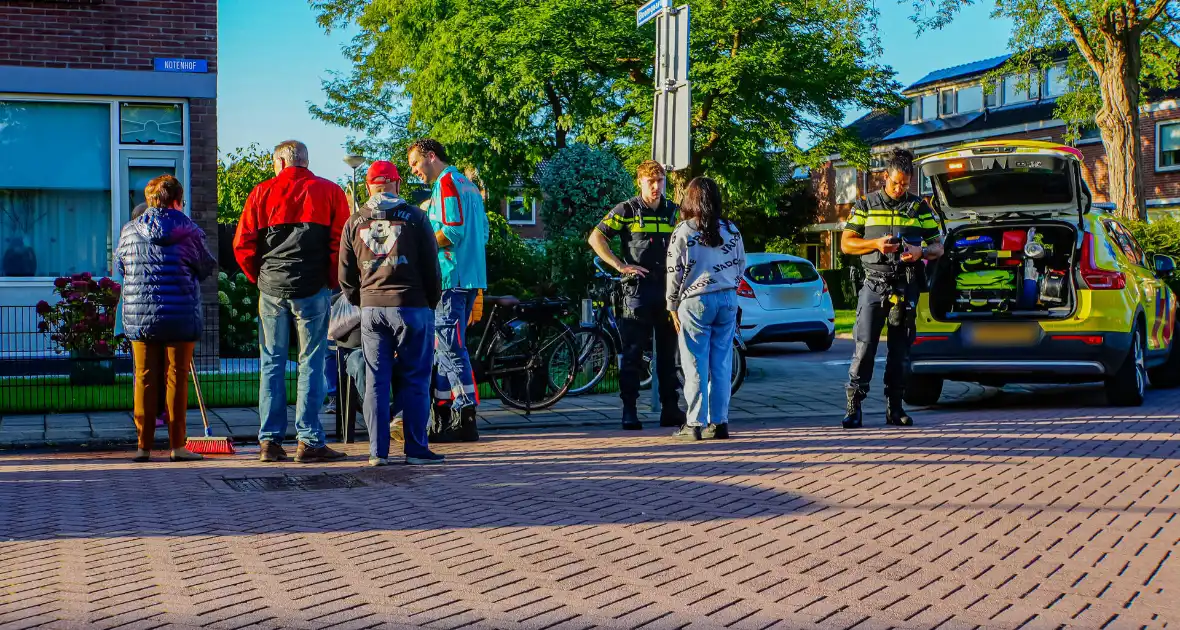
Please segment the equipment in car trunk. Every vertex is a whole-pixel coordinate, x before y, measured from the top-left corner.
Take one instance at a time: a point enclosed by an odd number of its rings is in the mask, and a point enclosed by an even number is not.
[[[1068,292],[1068,288],[1066,282],[1067,277],[1065,272],[1060,270],[1047,270],[1044,275],[1041,282],[1039,299],[1041,303],[1053,306],[1065,304]]]
[[[1027,237],[1027,232],[1020,230],[1008,230],[1003,233],[1001,241],[1001,250],[1012,252],[1018,252],[1023,251]]]

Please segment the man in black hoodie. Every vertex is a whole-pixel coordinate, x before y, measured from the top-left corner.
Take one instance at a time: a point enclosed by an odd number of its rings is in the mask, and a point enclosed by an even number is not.
[[[441,463],[444,457],[429,451],[426,434],[430,412],[430,387],[434,337],[434,310],[441,298],[441,277],[437,255],[437,244],[427,215],[391,192],[378,192],[346,222],[341,238],[339,277],[341,288],[350,302],[361,307],[362,344],[366,366],[366,385],[362,409],[370,438],[370,466],[388,465],[390,441],[390,389],[396,377],[396,405],[403,413],[406,463],[416,465]]]

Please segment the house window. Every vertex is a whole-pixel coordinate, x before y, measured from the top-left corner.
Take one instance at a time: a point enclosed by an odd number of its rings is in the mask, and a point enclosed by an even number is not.
[[[1180,121],[1161,123],[1157,126],[1157,170],[1180,170]]]
[[[910,114],[907,120],[914,122],[922,120],[923,116],[922,107],[922,101],[921,97],[915,97],[911,102],[909,109]]]
[[[1003,78],[1003,103],[1006,105],[1022,102],[1027,100],[1027,88],[1020,88],[1021,78],[1014,75]]]
[[[1075,143],[1077,145],[1098,143],[1102,141],[1101,132],[1095,125],[1091,127],[1088,127],[1080,131],[1079,138]]]
[[[535,197],[522,195],[510,199],[507,207],[506,216],[509,224],[514,225],[536,225],[537,201]]]
[[[183,145],[183,108],[181,104],[129,103],[121,103],[119,108],[120,116],[119,136],[122,144]]]
[[[943,116],[949,116],[955,114],[956,110],[956,92],[952,89],[940,91],[940,114]]]
[[[992,86],[991,91],[984,96],[984,104],[986,108],[995,108],[999,107],[1001,103],[1002,89],[999,83]]]
[[[1035,100],[1040,97],[1040,79],[1039,75],[1028,75],[1020,76],[1014,75],[1005,77],[1003,81],[1004,87],[1004,105]]]
[[[3,264],[0,277],[53,277],[84,272],[106,274],[111,236],[112,212],[111,178],[112,142],[110,105],[59,101],[0,101],[0,190],[0,246]]]
[[[937,93],[932,93],[921,97],[922,103],[923,119],[934,119],[938,117],[938,97]]]
[[[1045,84],[1046,88],[1045,93],[1046,97],[1055,97],[1060,96],[1068,92],[1069,87],[1065,64],[1056,64],[1047,70]]]
[[[957,104],[957,112],[962,113],[973,112],[981,109],[983,105],[983,87],[978,85],[958,89],[956,94]]]
[[[857,170],[852,167],[846,167],[842,168],[837,168],[835,172],[835,204],[849,204],[854,202],[857,197]]]

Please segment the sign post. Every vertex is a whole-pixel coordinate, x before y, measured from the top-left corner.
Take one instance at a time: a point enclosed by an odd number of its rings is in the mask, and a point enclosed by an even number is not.
[[[641,24],[656,19],[656,54],[653,85],[654,91],[652,145],[652,158],[662,164],[667,171],[682,170],[690,165],[692,144],[691,133],[691,89],[688,77],[689,67],[690,11],[687,5],[672,9],[670,0],[652,0],[637,11],[637,23]]]
[[[652,159],[662,164],[667,172],[685,169],[690,165],[692,148],[691,123],[691,89],[688,77],[689,67],[690,11],[687,5],[672,9],[672,0],[650,0],[636,12],[637,27],[656,19],[656,55],[653,80],[654,92],[652,142]],[[661,411],[659,396],[659,381],[656,366],[661,359],[675,361],[674,357],[659,357],[655,351],[656,344],[653,337],[653,359],[650,365],[652,377],[651,411]]]

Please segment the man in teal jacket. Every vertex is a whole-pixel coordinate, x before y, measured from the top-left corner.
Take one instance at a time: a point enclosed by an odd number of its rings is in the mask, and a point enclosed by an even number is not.
[[[449,163],[445,148],[434,139],[422,139],[415,142],[407,152],[411,171],[423,181],[433,186],[428,213],[438,243],[443,292],[435,316],[437,378],[434,397],[444,402],[435,406],[437,436],[434,441],[478,441],[476,422],[477,394],[473,371],[466,347],[466,330],[479,290],[487,288],[485,247],[489,237],[489,225],[480,191],[472,182]],[[448,400],[451,404],[448,410],[444,405]]]

